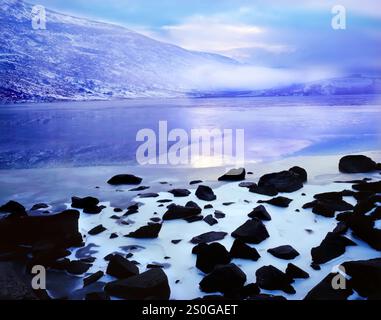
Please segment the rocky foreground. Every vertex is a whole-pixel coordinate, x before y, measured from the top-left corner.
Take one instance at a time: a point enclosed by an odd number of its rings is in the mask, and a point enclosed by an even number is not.
[[[173,189],[160,193],[149,192],[149,186],[143,185],[144,179],[131,174],[123,174],[111,177],[107,184],[140,193],[128,208],[114,208],[94,197],[73,197],[66,211],[51,213],[49,204],[37,203],[29,211],[19,202],[9,201],[0,207],[0,299],[51,299],[51,290],[33,290],[31,286],[32,266],[42,265],[50,272],[60,273],[81,279],[81,285],[74,288],[72,293],[59,299],[107,299],[116,298],[133,300],[148,299],[230,299],[269,300],[300,299],[314,300],[381,299],[381,182],[377,175],[381,170],[381,165],[364,156],[346,156],[339,161],[339,171],[345,174],[355,174],[359,179],[333,182],[327,186],[312,187],[308,185],[308,173],[302,167],[293,167],[284,171],[264,175],[257,181],[249,180],[251,173],[242,168],[232,170],[217,179],[225,184],[215,191],[201,181],[191,181],[189,189]],[[336,290],[331,283],[338,275],[338,264],[345,279],[345,287]]]

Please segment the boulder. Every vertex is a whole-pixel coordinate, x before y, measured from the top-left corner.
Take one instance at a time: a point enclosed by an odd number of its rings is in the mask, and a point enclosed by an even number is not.
[[[99,204],[99,200],[97,198],[91,197],[86,197],[82,198],[78,197],[72,197],[72,201],[71,206],[74,208],[83,209],[88,208],[95,207]]]
[[[241,168],[237,169],[232,169],[222,176],[218,178],[218,181],[240,181],[245,180],[245,178],[246,172],[244,168]]]
[[[247,243],[252,243],[256,244],[260,243],[269,237],[269,235],[265,226],[259,219],[255,218],[254,219],[246,221],[246,222],[235,230],[231,235],[235,238]]]
[[[282,171],[275,173],[267,174],[263,176],[259,179],[258,186],[264,188],[273,188],[280,192],[286,192],[288,193],[296,191],[302,188],[303,186],[304,177],[299,175],[300,174],[290,171]]]
[[[339,171],[345,173],[366,173],[377,170],[377,164],[371,159],[370,158],[363,155],[350,155],[344,157],[340,159],[339,164]]]
[[[257,184],[253,184],[249,189],[249,192],[263,195],[270,196],[277,196],[278,194],[278,192],[276,188],[272,186],[258,186]]]
[[[209,274],[204,277],[200,283],[200,287],[201,291],[209,293],[216,292],[220,292],[225,293],[234,291],[242,289],[246,281],[246,276],[244,272],[238,267],[234,264],[229,264],[223,265],[216,266],[214,270]]]
[[[185,189],[173,189],[167,192],[172,193],[174,197],[185,197],[189,196],[191,192],[189,190]]]
[[[83,287],[85,287],[96,282],[104,276],[104,273],[102,271],[98,271],[98,272],[92,274],[83,279]]]
[[[230,254],[233,258],[237,258],[251,260],[256,261],[261,257],[256,249],[249,246],[245,243],[242,241],[238,239],[236,239],[233,244],[230,250]]]
[[[295,166],[291,168],[290,167],[289,171],[294,173],[298,175],[301,179],[302,182],[307,182],[308,178],[308,175],[306,170],[305,169],[298,166]]]
[[[107,183],[111,185],[137,185],[141,183],[142,182],[142,178],[129,174],[119,174],[121,175],[116,175],[109,179]]]
[[[142,227],[133,232],[132,232],[125,236],[125,237],[136,238],[157,238],[161,229],[162,225],[163,224],[155,223],[148,223],[148,225]]]
[[[216,200],[216,196],[211,188],[207,186],[201,185],[199,185],[196,191],[195,195],[196,195],[198,199],[206,201],[212,201]]]
[[[343,266],[345,270],[345,273],[351,277],[350,283],[354,290],[363,297],[370,299],[375,299],[381,296],[381,258],[367,260],[357,261],[344,262]]]
[[[211,215],[207,215],[203,220],[208,224],[211,226],[212,226],[218,223],[218,221],[210,214]]]
[[[224,246],[219,243],[213,243],[209,244],[203,243],[196,246],[198,248],[194,248],[193,252],[195,252],[197,256],[196,263],[197,268],[205,273],[210,273],[216,267],[214,266],[220,265],[229,264],[231,260],[230,254],[229,253]]]
[[[193,237],[190,242],[194,244],[207,243],[208,243],[221,240],[224,239],[227,234],[226,232],[218,232],[212,231]]]
[[[258,286],[263,289],[268,290],[281,290],[289,294],[294,294],[295,291],[291,284],[293,280],[284,273],[278,269],[271,265],[267,266],[260,267],[256,272],[256,278]]]
[[[347,246],[356,246],[356,243],[349,239],[337,233],[329,232],[319,246],[311,249],[311,254],[313,263],[318,264],[322,264],[327,262],[331,260],[344,254]]]
[[[266,209],[263,205],[260,205],[253,209],[248,215],[251,218],[257,218],[260,220],[266,221],[270,221],[271,220],[271,216],[270,215]]]
[[[335,289],[332,284],[335,277],[339,275],[338,273],[330,273],[317,285],[307,294],[304,300],[346,300],[353,292],[352,288],[350,288],[340,289],[341,288]]]
[[[88,233],[88,234],[93,236],[96,235],[97,235],[107,230],[102,224],[99,225],[91,229]]]
[[[306,279],[310,277],[309,274],[297,266],[291,263],[289,263],[286,269],[286,275],[290,277],[292,279]]]
[[[174,204],[169,205],[167,208],[168,209],[163,216],[163,220],[185,219],[186,218],[199,215],[200,214],[202,210],[198,205],[193,202],[189,202],[184,206],[182,206]]]
[[[107,274],[117,278],[120,279],[125,279],[129,277],[134,276],[139,274],[139,270],[137,266],[132,262],[131,262],[120,255],[119,254],[115,254],[110,258],[108,266],[106,272]]]
[[[289,260],[291,260],[299,256],[299,254],[292,246],[288,245],[284,245],[275,248],[269,249],[267,251],[274,256],[280,259]]]
[[[218,219],[222,219],[226,217],[226,214],[218,210],[215,210],[214,215],[215,218]]]
[[[117,280],[106,284],[105,290],[109,295],[124,299],[133,300],[168,300],[171,292],[166,274],[161,268],[154,268],[138,275],[132,276],[126,279]]]

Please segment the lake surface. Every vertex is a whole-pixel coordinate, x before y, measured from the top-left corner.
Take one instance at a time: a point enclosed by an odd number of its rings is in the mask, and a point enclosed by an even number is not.
[[[381,150],[381,96],[336,96],[334,97],[289,97],[243,98],[180,99],[162,100],[130,100],[106,102],[68,102],[44,104],[32,104],[0,106],[0,169],[32,168],[41,167],[65,167],[103,165],[136,164],[136,151],[141,142],[136,142],[136,135],[139,130],[145,128],[158,131],[159,121],[167,121],[169,130],[179,128],[188,132],[192,129],[245,129],[245,159],[249,162],[273,160],[293,155],[316,155],[359,152],[369,150]]]

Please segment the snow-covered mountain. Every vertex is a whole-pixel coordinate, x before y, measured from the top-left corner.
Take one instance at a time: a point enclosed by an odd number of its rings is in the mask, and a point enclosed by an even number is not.
[[[46,10],[46,30],[33,30],[31,17],[32,5],[20,0],[0,0],[1,41],[0,52],[0,98],[3,102],[24,101],[47,101],[61,99],[77,100],[159,96],[180,96],[196,87],[188,72],[201,65],[226,65],[237,64],[234,60],[218,55],[188,51],[176,46],[156,41],[120,26],[78,18]]]

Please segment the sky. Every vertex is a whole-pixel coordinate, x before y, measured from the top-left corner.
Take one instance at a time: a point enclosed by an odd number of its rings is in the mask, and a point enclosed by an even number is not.
[[[48,8],[78,16],[119,24],[155,39],[178,45],[187,49],[223,54],[239,61],[260,67],[293,68],[310,66],[321,71],[328,70],[339,73],[366,73],[379,72],[381,68],[381,7],[380,0],[313,0],[159,0],[36,0],[31,2],[43,5]],[[345,7],[346,29],[334,30],[331,24],[334,15],[331,10],[336,4]]]

